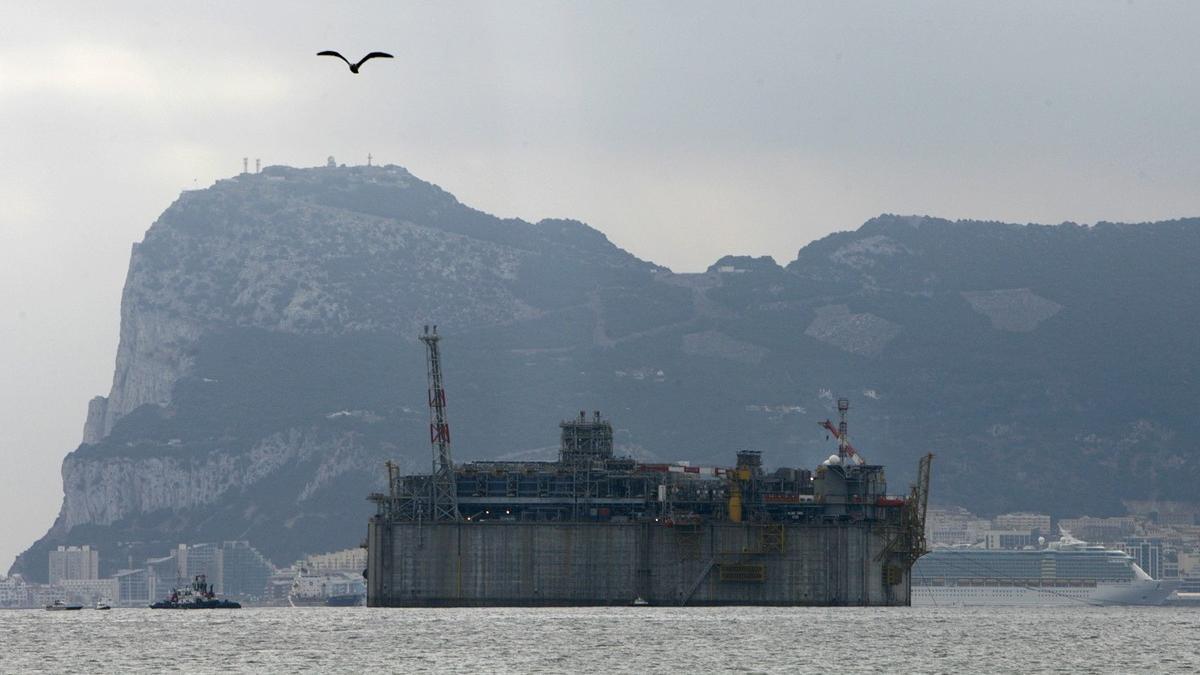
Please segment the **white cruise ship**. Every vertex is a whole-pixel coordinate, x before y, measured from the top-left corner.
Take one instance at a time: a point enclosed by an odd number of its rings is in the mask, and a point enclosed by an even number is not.
[[[1178,581],[1154,580],[1140,568],[1128,554],[1064,537],[1063,541],[1053,543],[1046,549],[1014,550],[995,550],[972,548],[938,549],[918,559],[912,570],[912,606],[1010,605],[1025,606],[1069,605],[1161,605],[1178,587]]]

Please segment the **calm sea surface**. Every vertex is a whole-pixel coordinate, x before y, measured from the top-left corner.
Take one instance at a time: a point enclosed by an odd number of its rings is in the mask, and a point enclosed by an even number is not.
[[[910,608],[876,609],[844,608],[630,608],[605,609],[440,609],[288,608],[221,611],[85,610],[77,612],[0,611],[0,672],[368,672],[665,672],[1065,672],[1200,672],[1200,608]]]

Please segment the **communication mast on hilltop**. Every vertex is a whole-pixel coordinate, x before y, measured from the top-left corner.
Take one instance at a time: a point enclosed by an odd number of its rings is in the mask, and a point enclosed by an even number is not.
[[[433,474],[431,484],[432,515],[434,520],[460,520],[454,471],[450,448],[450,433],[446,415],[446,397],[442,382],[440,355],[438,344],[440,338],[435,324],[431,332],[427,324],[424,333],[419,339],[427,346],[431,444],[433,452]]]

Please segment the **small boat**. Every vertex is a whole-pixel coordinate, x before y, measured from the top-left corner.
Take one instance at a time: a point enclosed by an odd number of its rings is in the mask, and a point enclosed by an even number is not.
[[[65,603],[63,600],[56,600],[50,604],[45,606],[45,610],[54,611],[80,610],[84,607],[81,605],[73,605]]]
[[[207,584],[205,575],[197,575],[191,585],[174,589],[169,597],[149,605],[153,609],[236,609],[241,608],[240,603],[216,597],[211,585]]]
[[[94,609],[99,610],[109,610],[112,608],[110,602],[106,599],[98,599],[95,604]]]

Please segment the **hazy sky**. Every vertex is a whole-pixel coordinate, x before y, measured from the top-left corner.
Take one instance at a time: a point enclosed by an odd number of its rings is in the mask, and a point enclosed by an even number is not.
[[[952,2],[546,2],[312,3],[288,2],[4,3],[0,6],[0,533],[0,569],[52,523],[61,499],[60,462],[79,441],[88,398],[109,390],[118,334],[120,296],[131,246],[180,192],[240,172],[242,156],[272,164],[364,163],[368,153],[442,186],[468,204],[501,216],[577,218],[586,221],[635,254],[680,271],[700,271],[724,253],[771,254],[784,263],[811,240],[885,212],[1037,222],[1161,219],[1200,214],[1200,3],[1196,2]],[[395,61],[370,61],[356,77],[335,60],[313,56],[321,49],[393,52]]]

